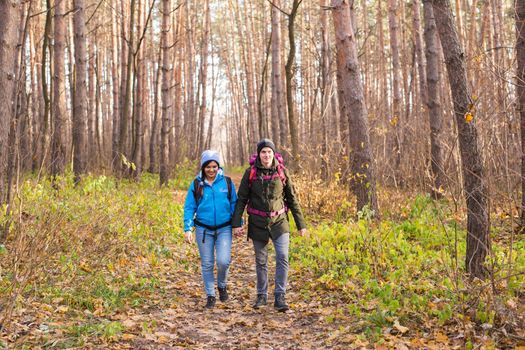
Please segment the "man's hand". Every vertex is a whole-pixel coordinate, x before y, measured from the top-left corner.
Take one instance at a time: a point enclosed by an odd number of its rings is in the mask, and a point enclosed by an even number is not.
[[[185,241],[188,243],[193,243],[194,239],[192,231],[186,231],[185,233],[184,231]]]
[[[243,235],[244,231],[244,228],[242,227],[235,227],[237,228],[233,228],[233,234],[235,237],[239,237],[239,236]]]
[[[307,232],[306,228],[304,228],[300,230],[299,229],[298,234],[299,236],[304,237],[307,233]]]

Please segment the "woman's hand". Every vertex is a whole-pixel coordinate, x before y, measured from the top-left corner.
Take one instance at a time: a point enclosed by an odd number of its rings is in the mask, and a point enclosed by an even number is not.
[[[186,231],[185,233],[184,231],[185,241],[188,243],[193,243],[194,239],[192,231]]]
[[[298,234],[299,236],[303,237],[305,236],[307,232],[306,228],[304,228],[300,230],[299,229]]]

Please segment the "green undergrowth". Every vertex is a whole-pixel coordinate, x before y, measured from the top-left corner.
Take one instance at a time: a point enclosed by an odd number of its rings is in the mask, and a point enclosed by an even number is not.
[[[175,198],[179,187],[185,185],[173,182],[162,188],[158,184],[158,176],[144,174],[140,182],[104,176],[86,176],[79,186],[74,187],[72,175],[57,178],[55,189],[50,180],[27,178],[20,186],[10,221],[10,232],[0,256],[0,310],[13,309],[13,318],[17,317],[19,310],[29,309],[28,303],[56,315],[67,317],[84,317],[88,315],[103,317],[132,308],[146,305],[163,293],[163,266],[173,266],[176,259],[179,265],[186,265],[194,258],[186,254],[181,236],[183,203]],[[8,218],[4,215],[1,219],[4,224]]]
[[[179,167],[167,186],[160,188],[157,175],[144,174],[139,182],[107,176],[88,176],[76,187],[71,175],[58,178],[54,187],[49,179],[26,178],[20,185],[10,217],[0,216],[0,223],[10,222],[10,233],[4,245],[0,246],[0,311],[12,309],[14,319],[35,308],[45,313],[44,321],[58,317],[85,321],[65,325],[61,332],[70,336],[69,346],[81,345],[85,337],[109,339],[123,330],[119,322],[112,322],[110,316],[132,308],[144,307],[161,299],[166,281],[166,271],[180,269],[198,273],[195,262],[198,254],[182,243],[183,199],[195,173],[191,166]],[[333,203],[319,190],[306,198],[305,212],[309,233],[304,237],[293,236],[290,257],[294,272],[291,277],[306,302],[321,297],[321,302],[337,306],[340,312],[326,316],[325,322],[337,322],[339,317],[353,317],[355,330],[374,340],[396,324],[415,325],[411,329],[430,329],[455,324],[492,329],[504,327],[510,334],[524,296],[525,242],[523,235],[513,236],[511,257],[510,240],[498,237],[511,234],[503,227],[493,230],[493,254],[486,259],[491,273],[485,281],[468,279],[464,274],[465,240],[464,219],[447,201],[434,201],[423,195],[407,200],[398,211],[384,212],[381,220],[374,220],[366,209],[355,220],[351,214],[329,217],[318,213],[337,212],[352,200],[345,198],[343,204]],[[227,172],[241,174],[241,168]],[[316,208],[321,208],[312,220]]]
[[[485,281],[469,279],[464,275],[466,242],[465,231],[446,201],[434,201],[427,196],[420,195],[401,213],[391,213],[384,216],[381,221],[373,221],[369,212],[360,213],[358,220],[350,220],[343,222],[323,221],[314,228],[309,236],[297,239],[292,246],[291,256],[296,269],[313,277],[301,286],[305,298],[313,298],[312,290],[329,290],[328,295],[344,302],[341,313],[358,319],[360,329],[373,338],[397,322],[409,325],[423,324],[441,326],[449,324],[470,324],[474,327],[483,325],[486,329],[515,325],[518,320],[511,318],[519,312],[519,305],[523,300],[525,261],[525,241],[523,236],[514,238],[513,252],[509,266],[510,243],[493,237],[493,254],[486,259],[491,273]],[[329,315],[326,320],[333,321],[338,315]]]

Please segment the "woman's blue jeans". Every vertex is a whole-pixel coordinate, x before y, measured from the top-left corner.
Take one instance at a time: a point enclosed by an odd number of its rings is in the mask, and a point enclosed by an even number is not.
[[[289,233],[283,233],[279,238],[272,240],[275,250],[275,254],[276,264],[274,294],[285,294],[286,290],[288,275],[289,264],[288,260],[289,254]],[[268,290],[268,251],[267,242],[253,240],[253,244],[255,253],[257,282],[257,294],[267,294]]]
[[[202,278],[204,283],[205,291],[208,296],[215,296],[215,283],[214,274],[215,256],[216,254],[218,288],[225,288],[227,280],[231,258],[232,234],[232,228],[229,226],[213,231],[196,226],[196,240],[198,245],[201,261]],[[205,240],[202,239],[205,234]]]

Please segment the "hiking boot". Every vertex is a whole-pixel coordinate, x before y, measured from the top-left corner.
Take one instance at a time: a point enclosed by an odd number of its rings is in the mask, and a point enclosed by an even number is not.
[[[267,305],[267,295],[263,294],[258,294],[257,297],[255,304],[253,306],[254,309],[257,309],[263,306]]]
[[[219,287],[218,289],[219,293],[219,298],[221,302],[224,302],[228,300],[229,298],[226,287],[222,288]]]
[[[276,294],[275,297],[274,307],[277,311],[282,312],[288,311],[289,307],[286,303],[285,296],[285,294]]]
[[[216,301],[216,300],[215,296],[207,296],[207,302],[205,306],[207,309],[211,309],[214,308]]]

